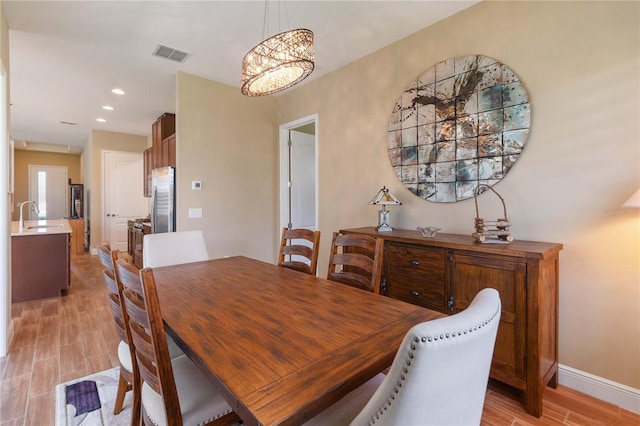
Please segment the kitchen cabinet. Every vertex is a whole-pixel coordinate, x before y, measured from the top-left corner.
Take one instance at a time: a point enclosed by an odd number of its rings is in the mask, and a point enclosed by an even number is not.
[[[164,161],[169,161],[169,154],[167,151],[167,155],[163,160],[162,149],[163,141],[175,134],[175,114],[169,113],[164,113],[152,124],[152,147],[154,159],[153,164],[153,168],[168,166]],[[173,142],[174,152],[173,156],[175,159],[175,140]],[[170,147],[167,144],[167,149]]]
[[[71,245],[71,254],[75,255],[84,253],[85,246],[84,245],[84,236],[85,226],[84,219],[80,218],[81,219],[67,219],[72,231],[70,239]]]
[[[162,167],[166,166],[175,167],[176,165],[176,137],[175,133],[161,141],[161,161]]]
[[[128,252],[133,260],[133,263],[137,268],[142,269],[143,265],[143,249],[144,235],[151,233],[151,227],[149,222],[143,222],[140,220],[130,221],[128,223]]]
[[[143,187],[143,192],[145,197],[151,197],[151,187],[152,189],[151,180],[151,172],[153,169],[153,161],[154,161],[152,148],[147,148],[143,153],[143,180],[144,178]]]
[[[134,258],[135,248],[135,235],[136,229],[134,225],[134,221],[130,220],[128,222],[128,245],[127,252],[132,260]]]
[[[169,113],[163,113],[152,125],[152,146],[144,151],[143,193],[145,197],[152,197],[152,188],[151,173],[153,169],[168,166],[176,168],[176,146],[175,123],[175,114]]]
[[[496,288],[500,294],[502,305],[502,314],[494,351],[490,376],[493,381],[508,385],[502,387],[522,401],[530,414],[540,417],[542,413],[542,394],[545,386],[557,387],[558,350],[557,346],[558,334],[559,253],[562,248],[561,244],[517,240],[509,244],[477,244],[470,235],[438,234],[432,238],[425,238],[417,231],[396,229],[390,232],[379,233],[372,227],[341,230],[345,233],[361,233],[385,239],[383,274],[381,294],[449,314],[454,314],[465,309],[480,290],[486,287]]]
[[[72,230],[67,220],[42,221],[26,221],[24,229],[20,230],[17,222],[11,222],[11,303],[17,303],[27,301],[62,296],[70,284],[70,237]]]

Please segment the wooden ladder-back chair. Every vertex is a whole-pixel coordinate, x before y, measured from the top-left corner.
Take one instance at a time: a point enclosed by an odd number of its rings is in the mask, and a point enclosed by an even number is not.
[[[119,414],[122,410],[126,392],[133,389],[132,414],[132,424],[138,424],[140,417],[140,399],[139,388],[136,384],[139,380],[133,349],[130,345],[131,338],[128,326],[128,319],[126,313],[123,309],[121,294],[121,290],[118,285],[114,264],[120,256],[119,251],[115,250],[111,251],[110,247],[107,243],[103,243],[98,248],[99,257],[104,267],[103,274],[106,286],[109,292],[108,296],[113,317],[116,331],[121,341],[118,346],[117,352],[120,366],[119,371],[119,381],[114,408],[114,414]]]
[[[383,252],[384,240],[365,235],[341,234],[334,231],[328,269],[327,279],[349,285],[379,294],[382,275]]]
[[[212,383],[208,381],[186,355],[171,359],[169,355],[163,322],[152,269],[146,268],[140,271],[120,259],[115,265],[123,288],[123,297],[128,314],[135,355],[142,380],[141,393],[142,418],[145,424],[157,426],[170,425],[198,425],[206,423],[217,425],[230,425],[240,420],[224,400]]]
[[[278,265],[306,273],[314,276],[316,275],[320,236],[320,231],[314,231],[302,228],[294,229],[289,229],[285,227],[282,231],[281,245],[279,250]],[[305,257],[306,261],[294,256]],[[310,245],[303,244],[306,240]]]

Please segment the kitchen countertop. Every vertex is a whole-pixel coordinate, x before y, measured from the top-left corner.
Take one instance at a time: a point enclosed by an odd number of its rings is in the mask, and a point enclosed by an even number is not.
[[[19,221],[11,221],[11,236],[47,235],[65,233],[71,233],[72,230],[67,220],[61,220],[29,220],[24,222],[24,226],[22,231],[19,230]]]

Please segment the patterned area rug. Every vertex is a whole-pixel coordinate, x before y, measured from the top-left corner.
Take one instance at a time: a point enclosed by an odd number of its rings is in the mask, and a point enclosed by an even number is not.
[[[107,425],[112,426],[129,425],[131,420],[131,392],[127,393],[122,411],[117,415],[112,414],[118,385],[119,369],[117,367],[65,383],[56,386],[56,426],[98,426]]]

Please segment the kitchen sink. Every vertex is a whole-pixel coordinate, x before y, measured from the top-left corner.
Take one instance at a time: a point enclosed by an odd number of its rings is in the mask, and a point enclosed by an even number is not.
[[[63,228],[63,225],[56,224],[58,225],[39,225],[29,226],[25,229],[32,229],[49,228]]]

